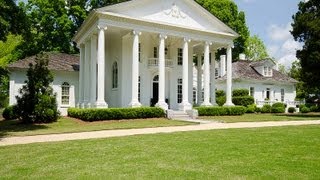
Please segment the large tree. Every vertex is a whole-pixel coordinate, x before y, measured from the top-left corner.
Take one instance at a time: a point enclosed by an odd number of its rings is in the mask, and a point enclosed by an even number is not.
[[[246,48],[245,49],[245,53],[248,59],[254,61],[256,61],[264,59],[269,57],[269,56],[267,52],[266,47],[261,39],[256,35],[255,35],[248,38],[245,44]]]
[[[211,13],[221,20],[223,22],[229,26],[241,36],[234,41],[233,58],[234,59],[236,59],[239,55],[239,54],[244,52],[245,50],[245,43],[249,37],[249,30],[246,24],[245,15],[243,11],[238,11],[238,8],[234,1],[230,0],[196,0],[196,2],[197,2]]]
[[[309,87],[315,93],[319,93],[320,79],[320,27],[320,0],[310,0],[308,1],[303,1],[298,4],[299,8],[297,13],[293,17],[293,21],[292,26],[293,28],[291,32],[295,40],[304,43],[302,50],[298,50],[296,54],[298,59],[300,59],[302,73],[301,75],[302,79],[305,83],[305,85]]]

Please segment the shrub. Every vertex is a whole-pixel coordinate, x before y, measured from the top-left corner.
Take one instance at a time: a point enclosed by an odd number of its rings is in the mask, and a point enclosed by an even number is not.
[[[310,112],[319,112],[320,108],[317,106],[314,105],[310,107]]]
[[[245,113],[246,109],[245,107],[241,106],[234,106],[230,107],[200,107],[194,108],[198,110],[199,117],[200,116],[218,116],[235,115],[243,115]]]
[[[232,92],[232,96],[236,97],[241,96],[249,96],[249,90],[247,89],[234,89]]]
[[[234,96],[236,97],[232,97],[232,101],[235,105],[246,106],[254,104],[254,98],[251,96]]]
[[[221,96],[216,98],[216,102],[219,106],[223,106],[225,104],[226,100],[226,96]]]
[[[274,107],[280,107],[285,108],[287,106],[283,103],[279,102],[275,103],[271,106]]]
[[[306,113],[310,112],[310,109],[308,107],[304,106],[300,109],[301,114],[302,113]]]
[[[255,113],[256,111],[256,105],[252,104],[253,105],[248,105],[246,109],[246,113]]]
[[[260,107],[256,107],[255,110],[256,113],[261,113],[261,108]]]
[[[155,107],[142,107],[138,108],[119,108],[97,109],[89,109],[69,108],[68,111],[68,116],[80,119],[86,121],[91,121],[112,120],[129,119],[150,118],[154,118],[165,117],[165,113],[163,109]]]
[[[222,90],[217,90],[216,93],[216,97],[219,97],[226,96],[225,92]]]
[[[11,120],[16,119],[18,118],[17,113],[17,106],[15,105],[11,106],[9,106],[5,108],[2,114],[3,118],[5,118],[7,120]]]
[[[263,107],[261,109],[261,113],[271,113],[271,106],[267,104],[263,105]]]
[[[274,103],[271,108],[271,112],[274,113],[285,113],[285,104],[284,104],[280,102],[276,102],[278,103]]]
[[[296,109],[293,107],[289,107],[288,110],[289,113],[293,113],[296,112]]]

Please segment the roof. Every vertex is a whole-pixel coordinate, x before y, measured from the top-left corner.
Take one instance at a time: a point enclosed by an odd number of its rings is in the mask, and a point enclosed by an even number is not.
[[[273,64],[276,65],[276,64],[272,59],[268,58],[269,59],[265,59],[257,61],[252,62],[249,64],[253,67],[256,67],[264,65],[265,63],[269,63],[268,62]]]
[[[49,62],[48,67],[50,70],[63,71],[79,71],[79,55],[73,55],[62,53],[54,52],[51,52],[47,53],[49,57]],[[36,56],[35,55],[17,61],[13,63],[8,66],[9,69],[28,69],[30,63],[35,64],[35,60]]]
[[[253,65],[257,65],[255,64],[259,62],[254,62],[246,60],[239,60],[233,63],[232,64],[232,78],[234,79],[247,80],[253,80],[257,81],[268,82],[289,83],[297,83],[298,81],[278,71],[273,69],[273,76],[271,77],[265,77],[255,70]],[[226,78],[226,74],[225,76],[218,78],[218,80],[225,80]]]

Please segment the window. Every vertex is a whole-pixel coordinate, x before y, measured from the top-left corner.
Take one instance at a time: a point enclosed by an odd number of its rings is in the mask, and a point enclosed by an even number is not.
[[[196,104],[197,94],[197,89],[195,88],[193,88],[193,104]]]
[[[177,94],[177,102],[180,103],[182,102],[182,79],[180,78],[178,79]]]
[[[272,68],[270,67],[265,66],[263,72],[264,76],[272,76]]]
[[[267,88],[266,91],[266,99],[269,100],[270,100],[270,88]]]
[[[215,77],[218,78],[219,74],[219,69],[217,68],[215,68]]]
[[[138,53],[139,62],[141,62],[141,42],[140,44],[139,42]]]
[[[61,87],[61,104],[64,105],[69,105],[70,95],[70,87],[69,83],[65,82],[64,82]]]
[[[165,56],[169,55],[168,54],[168,49],[169,48],[165,47]]]
[[[158,48],[156,47],[154,47],[153,53],[153,57],[156,58],[158,58]]]
[[[140,94],[141,89],[140,91],[141,87],[141,78],[139,75],[138,84],[138,97],[139,103],[141,98],[140,99],[141,96],[141,92]]]
[[[112,68],[112,87],[113,89],[118,88],[118,69],[117,62],[114,62]]]
[[[183,49],[182,48],[178,48],[177,54],[178,52],[177,57],[177,63],[178,65],[182,65],[183,63]]]
[[[284,89],[281,89],[281,102],[285,102],[284,101],[285,94]]]
[[[254,97],[254,87],[250,87],[250,96]]]

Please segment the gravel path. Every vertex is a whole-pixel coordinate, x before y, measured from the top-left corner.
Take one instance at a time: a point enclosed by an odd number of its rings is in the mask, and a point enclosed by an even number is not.
[[[126,136],[146,134],[166,133],[179,132],[191,131],[208,130],[221,129],[244,128],[255,128],[264,127],[287,126],[312,125],[320,125],[320,120],[311,120],[309,121],[288,121],[266,122],[251,122],[229,123],[214,123],[194,125],[182,126],[165,127],[149,128],[136,129],[116,130],[108,130],[87,132],[73,133],[58,134],[44,135],[28,136],[16,137],[6,137],[0,139],[0,146],[12,145],[19,144],[26,144],[44,142],[52,142],[72,140],[90,139],[101,138],[117,137]]]

